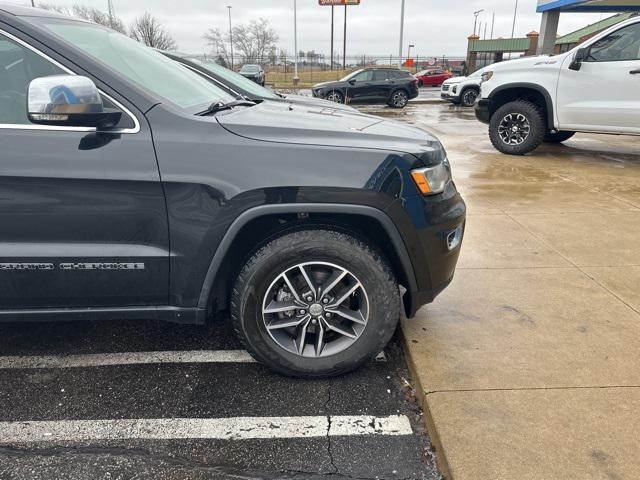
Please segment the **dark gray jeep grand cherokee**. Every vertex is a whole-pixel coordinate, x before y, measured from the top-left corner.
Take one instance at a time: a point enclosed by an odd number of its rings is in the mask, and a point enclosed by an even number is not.
[[[97,25],[34,9],[0,5],[0,224],[0,319],[10,321],[134,318],[150,318],[202,324],[209,313],[229,309],[237,333],[253,356],[282,373],[303,376],[328,376],[349,371],[376,355],[391,337],[399,320],[399,283],[406,289],[402,300],[408,317],[433,299],[452,280],[464,229],[465,205],[451,180],[450,168],[440,142],[423,131],[381,119],[317,106],[239,101],[190,70],[120,34]]]

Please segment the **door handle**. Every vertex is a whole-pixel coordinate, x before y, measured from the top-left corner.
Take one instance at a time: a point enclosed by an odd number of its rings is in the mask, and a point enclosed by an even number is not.
[[[640,69],[636,69],[629,72],[631,74],[640,74]]]

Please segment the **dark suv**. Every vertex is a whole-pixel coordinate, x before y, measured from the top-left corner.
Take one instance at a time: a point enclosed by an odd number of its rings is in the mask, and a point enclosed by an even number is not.
[[[256,64],[246,64],[241,67],[239,74],[261,86],[265,86],[265,73],[261,66]]]
[[[238,100],[205,79],[155,51],[107,28],[35,9],[0,5],[0,143],[3,147],[0,182],[0,319],[9,321],[153,318],[184,323],[204,323],[209,313],[229,309],[235,330],[253,356],[284,374],[324,377],[349,371],[376,355],[391,337],[399,320],[399,283],[404,287],[403,305],[409,318],[452,280],[464,229],[465,205],[451,180],[449,164],[441,144],[424,131],[381,119],[319,107]]]
[[[368,104],[385,103],[394,108],[404,108],[409,100],[419,96],[418,80],[407,71],[391,68],[365,68],[354,72],[335,82],[326,82],[315,85],[312,89],[313,96],[340,103],[359,104]]]

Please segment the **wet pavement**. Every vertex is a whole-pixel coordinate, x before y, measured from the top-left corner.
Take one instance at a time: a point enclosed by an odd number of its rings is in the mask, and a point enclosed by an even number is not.
[[[462,253],[454,281],[433,303],[419,311],[416,319],[402,322],[410,365],[420,386],[419,391],[444,473],[453,480],[487,478],[516,479],[640,479],[640,418],[640,241],[640,137],[578,134],[563,145],[545,145],[525,157],[503,155],[494,150],[488,138],[486,126],[475,121],[472,110],[444,105],[411,106],[400,112],[384,109],[380,113],[424,128],[436,134],[445,145],[457,185],[468,205],[468,220]]]

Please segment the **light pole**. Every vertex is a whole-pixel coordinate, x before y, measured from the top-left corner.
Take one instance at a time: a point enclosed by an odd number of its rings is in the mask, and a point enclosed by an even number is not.
[[[232,27],[231,12],[232,6],[228,5],[227,7],[228,11],[229,21],[229,31],[230,41],[231,63],[231,69],[234,70],[234,63],[233,42]]]
[[[481,13],[485,10],[483,9],[476,11],[472,14],[474,14],[474,28],[473,33],[475,37],[476,34],[477,20],[480,13]]]
[[[298,84],[300,79],[298,73],[298,57],[297,34],[297,0],[294,0],[294,47],[295,51],[294,62],[294,74],[293,81],[295,87]]]
[[[513,17],[512,31],[511,38],[514,38],[515,26],[517,14],[518,6],[518,0],[515,1],[514,19]]]
[[[401,13],[400,30],[399,47],[398,64],[398,68],[401,69],[402,65],[403,42],[404,29],[405,7],[405,0],[401,0]]]

